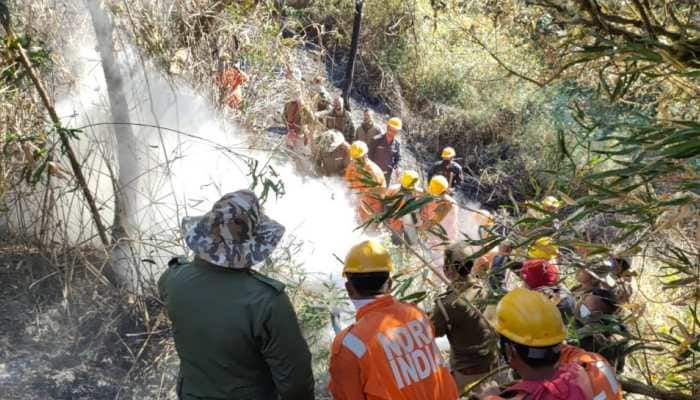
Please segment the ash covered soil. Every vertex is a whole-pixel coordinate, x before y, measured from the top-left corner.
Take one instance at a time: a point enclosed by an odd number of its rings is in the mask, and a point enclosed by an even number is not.
[[[63,256],[64,265],[58,265],[31,248],[0,244],[0,351],[0,399],[175,399],[173,388],[177,361],[172,359],[172,343],[159,331],[160,313],[157,306],[150,306],[154,313],[151,317],[153,327],[149,330],[143,324],[144,315],[138,315],[130,295],[95,282],[97,278],[79,263],[77,255]]]

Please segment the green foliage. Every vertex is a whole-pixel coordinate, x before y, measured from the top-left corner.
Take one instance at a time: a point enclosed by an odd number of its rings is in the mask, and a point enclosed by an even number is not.
[[[276,200],[285,195],[285,187],[284,182],[274,168],[270,164],[265,164],[261,166],[259,160],[252,158],[245,158],[249,173],[246,175],[251,177],[252,181],[249,187],[250,190],[256,192],[261,203],[264,204],[267,200],[271,192],[274,193]]]
[[[26,34],[19,34],[13,41],[4,36],[0,50],[3,61],[0,65],[0,75],[5,84],[18,85],[22,80],[28,76],[26,71],[21,66],[19,56],[16,51],[21,46],[25,51],[30,62],[37,68],[48,67],[51,62],[51,54],[44,43],[33,38]]]
[[[700,299],[700,283],[698,254],[700,197],[700,102],[700,63],[700,28],[695,8],[686,2],[640,2],[642,9],[631,3],[600,0],[596,9],[586,5],[591,2],[539,2],[535,5],[514,1],[497,2],[479,1],[471,6],[449,5],[431,10],[430,23],[414,26],[421,33],[408,42],[419,56],[412,56],[413,64],[404,68],[403,87],[415,90],[414,104],[429,100],[464,108],[472,106],[466,93],[490,94],[477,99],[511,106],[522,118],[512,135],[521,142],[535,196],[556,192],[567,204],[561,212],[548,213],[534,202],[512,204],[514,221],[503,220],[489,241],[475,241],[471,243],[488,249],[507,237],[522,251],[539,236],[552,235],[559,244],[566,273],[571,273],[578,268],[590,269],[610,254],[633,256],[642,253],[648,269],[638,280],[644,290],[664,290],[657,302],[670,305],[654,311],[653,327],[673,321],[673,327],[660,343],[649,323],[639,328],[625,351],[631,353],[633,367],[625,373],[643,377],[647,384],[695,394],[699,384],[697,351],[698,331],[697,310]],[[507,78],[480,85],[466,63],[449,50],[470,48],[449,40],[460,31],[466,40],[484,51],[477,58],[482,67],[490,68],[486,76],[507,73]],[[645,317],[645,308],[633,310],[629,322],[635,326]],[[498,93],[508,88],[523,101],[504,100]],[[469,111],[483,119],[493,108],[478,106]],[[541,92],[528,92],[511,83],[514,77]],[[445,112],[430,122],[437,125]],[[468,132],[462,125],[456,132]],[[470,15],[469,22],[459,18]],[[385,219],[398,210],[390,210]],[[463,85],[455,84],[462,76]]]

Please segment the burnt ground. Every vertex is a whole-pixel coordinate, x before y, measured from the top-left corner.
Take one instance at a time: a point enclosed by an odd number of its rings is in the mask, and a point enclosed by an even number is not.
[[[134,298],[120,290],[98,283],[92,274],[79,265],[57,265],[31,247],[0,244],[0,365],[0,399],[171,399],[175,368],[176,360],[171,357],[172,347],[164,336],[148,335]],[[156,307],[150,307],[156,319],[159,311]]]

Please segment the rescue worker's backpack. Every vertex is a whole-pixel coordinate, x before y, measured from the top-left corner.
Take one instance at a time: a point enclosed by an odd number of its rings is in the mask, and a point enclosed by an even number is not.
[[[594,400],[622,400],[622,390],[615,373],[606,359],[602,356],[596,353],[588,352],[580,348],[574,346],[564,345],[561,352],[560,363],[572,363],[577,364],[584,368],[590,380],[593,392]]]

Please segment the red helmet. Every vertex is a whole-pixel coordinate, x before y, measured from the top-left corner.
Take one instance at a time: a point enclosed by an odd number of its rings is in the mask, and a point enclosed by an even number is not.
[[[559,281],[559,267],[554,263],[540,259],[523,261],[523,266],[520,272],[520,276],[530,289],[534,290],[544,286],[553,286]]]

